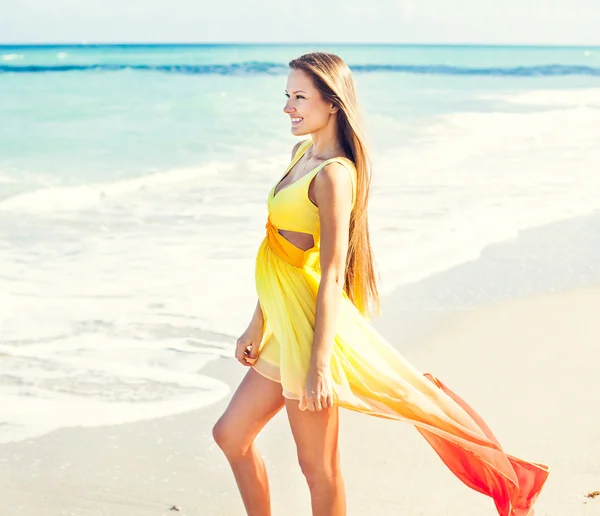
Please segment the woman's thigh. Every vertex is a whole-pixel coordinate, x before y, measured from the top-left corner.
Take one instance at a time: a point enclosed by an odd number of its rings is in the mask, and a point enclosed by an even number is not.
[[[338,438],[339,432],[339,409],[337,405],[316,412],[304,411],[299,410],[297,400],[285,399],[285,405],[292,432],[297,448],[300,465],[305,473],[321,473],[330,474],[336,472],[339,466]]]
[[[215,438],[220,445],[231,446],[242,448],[247,448],[267,422],[280,411],[284,404],[284,400],[280,383],[269,380],[250,368],[232,397],[226,409],[215,425],[213,432]]]

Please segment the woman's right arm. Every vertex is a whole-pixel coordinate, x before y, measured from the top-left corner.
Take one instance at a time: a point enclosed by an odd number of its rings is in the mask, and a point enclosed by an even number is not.
[[[257,304],[251,320],[248,326],[241,336],[237,340],[235,354],[236,359],[244,366],[249,366],[253,365],[257,358],[258,354],[258,349],[263,337],[263,332],[264,318],[259,300]]]
[[[250,322],[247,328],[237,340],[235,355],[239,362],[246,366],[252,365],[256,360],[258,353],[258,347],[262,339],[264,323],[264,316],[260,305],[260,301],[258,300]],[[303,140],[295,144],[292,150],[292,160],[294,159],[299,148],[307,140]]]
[[[261,306],[260,305],[260,301],[257,301],[256,307],[250,322],[249,327],[257,327],[261,329],[262,330],[264,322],[264,318]]]

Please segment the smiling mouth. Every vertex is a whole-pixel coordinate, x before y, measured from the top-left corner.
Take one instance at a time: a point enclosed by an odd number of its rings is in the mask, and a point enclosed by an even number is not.
[[[297,125],[303,121],[303,118],[299,117],[294,117],[290,119],[292,120],[291,121],[292,125]]]

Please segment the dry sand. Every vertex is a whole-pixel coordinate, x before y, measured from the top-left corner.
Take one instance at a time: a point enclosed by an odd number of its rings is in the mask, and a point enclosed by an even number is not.
[[[600,497],[586,499],[585,495],[600,488],[600,288],[594,287],[494,304],[486,307],[454,313],[431,334],[407,343],[398,337],[393,305],[388,304],[376,326],[416,366],[437,376],[475,408],[490,425],[507,452],[551,466],[551,474],[535,508],[538,516],[600,516]],[[35,439],[0,445],[0,516],[133,516],[162,515],[207,516],[244,515],[244,511],[229,466],[211,439],[211,428],[228,399],[211,407],[172,417],[115,426],[63,429]],[[384,420],[344,411],[341,422],[341,450],[350,515],[389,516],[495,516],[492,500],[467,488],[449,472],[422,437],[407,423]],[[310,515],[308,491],[298,467],[286,416],[282,411],[257,438],[270,474],[274,515]],[[205,373],[224,379],[234,388],[246,370],[230,359],[208,364]],[[181,507],[179,512],[169,509],[174,505]]]

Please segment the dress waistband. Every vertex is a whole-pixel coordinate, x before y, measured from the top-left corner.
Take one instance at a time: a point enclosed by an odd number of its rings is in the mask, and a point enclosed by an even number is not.
[[[309,267],[316,268],[320,265],[319,258],[319,251],[315,243],[312,248],[305,251],[291,243],[280,234],[277,227],[274,225],[269,217],[265,226],[266,228],[267,239],[270,249],[279,257],[290,265],[300,268]]]

